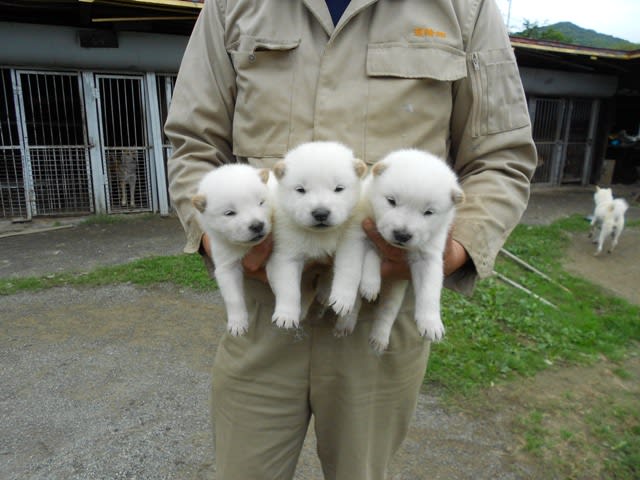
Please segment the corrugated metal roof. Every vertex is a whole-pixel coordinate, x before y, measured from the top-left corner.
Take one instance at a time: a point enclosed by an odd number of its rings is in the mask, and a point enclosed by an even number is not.
[[[632,60],[640,58],[640,50],[627,51],[623,50],[616,50],[583,46],[544,40],[538,40],[520,37],[512,36],[510,38],[513,47],[546,52],[550,52],[600,58],[608,58],[620,60]]]
[[[200,10],[203,6],[204,0],[78,0],[79,2],[86,3],[98,3],[123,4],[130,4],[142,6],[158,6],[194,9]]]

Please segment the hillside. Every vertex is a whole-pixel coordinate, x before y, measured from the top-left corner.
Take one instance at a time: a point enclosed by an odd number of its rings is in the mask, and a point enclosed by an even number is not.
[[[636,44],[623,39],[601,33],[580,27],[570,22],[560,22],[551,25],[539,26],[535,24],[526,25],[527,28],[520,32],[514,33],[515,36],[521,36],[529,38],[540,39],[557,40],[572,44],[600,48],[623,50],[633,50],[640,49],[640,44]]]

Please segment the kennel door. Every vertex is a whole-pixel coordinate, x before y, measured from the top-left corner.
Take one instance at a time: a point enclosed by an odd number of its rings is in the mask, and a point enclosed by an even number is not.
[[[152,211],[148,131],[146,110],[144,77],[124,75],[96,75],[98,94],[98,115],[104,174],[105,178],[105,194],[108,213]]]
[[[69,73],[17,71],[18,84],[17,93],[26,167],[23,172],[28,186],[31,211],[34,216],[78,214],[92,213],[94,208],[86,124],[84,113],[81,76],[77,73]]]

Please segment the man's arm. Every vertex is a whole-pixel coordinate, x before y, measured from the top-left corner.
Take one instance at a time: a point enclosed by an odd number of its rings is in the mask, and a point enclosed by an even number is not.
[[[501,15],[493,0],[479,1],[477,13],[462,27],[467,41],[466,49],[468,73],[467,77],[455,83],[453,90],[453,108],[451,120],[451,156],[453,165],[465,193],[465,201],[457,210],[452,239],[463,247],[470,259],[445,280],[445,286],[466,293],[471,293],[477,277],[486,277],[492,273],[495,259],[505,240],[519,221],[528,201],[530,181],[536,166],[536,156],[526,102],[515,59]],[[457,258],[458,246],[448,252]]]
[[[201,245],[202,232],[196,221],[195,212],[190,199],[196,192],[200,179],[209,171],[218,165],[234,161],[232,146],[232,123],[236,90],[233,66],[225,48],[224,35],[224,15],[216,0],[210,0],[205,3],[191,36],[182,61],[164,131],[172,144],[173,152],[168,164],[169,190],[170,196],[187,236],[187,241],[184,251],[190,253],[198,251]]]

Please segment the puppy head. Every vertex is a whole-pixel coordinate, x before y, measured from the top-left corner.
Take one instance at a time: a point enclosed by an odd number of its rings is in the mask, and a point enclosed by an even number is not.
[[[378,230],[388,243],[412,250],[428,248],[431,241],[446,234],[453,220],[456,206],[464,201],[464,194],[457,181],[456,175],[441,159],[420,150],[398,150],[390,154],[372,168],[371,182],[368,193]]]
[[[594,202],[596,205],[612,201],[613,199],[612,188],[601,188],[598,186],[596,186],[596,191],[594,194]]]
[[[276,198],[279,208],[297,224],[307,229],[320,230],[336,228],[344,224],[350,217],[359,200],[361,179],[366,174],[366,165],[362,161],[355,158],[352,151],[343,145],[333,142],[310,142],[301,145],[287,153],[284,159],[274,166],[274,174],[278,181]]]
[[[208,173],[200,182],[197,194],[192,199],[192,203],[196,210],[201,227],[208,233],[224,239],[232,243],[249,246],[258,243],[264,239],[271,229],[271,220],[269,194],[266,183],[269,172],[257,170],[247,164],[228,164],[220,167]]]

